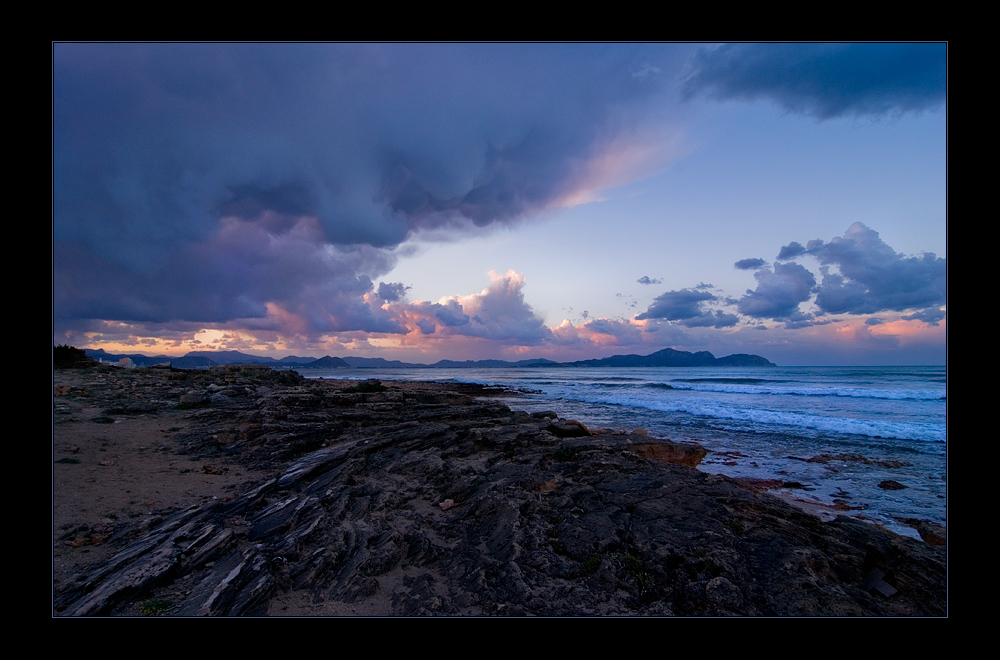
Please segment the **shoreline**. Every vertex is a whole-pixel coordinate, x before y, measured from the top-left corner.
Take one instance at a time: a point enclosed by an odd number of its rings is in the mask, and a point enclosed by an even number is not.
[[[826,524],[772,497],[741,487],[736,481],[646,456],[678,452],[690,463],[692,448],[634,433],[589,434],[587,428],[552,415],[517,413],[494,399],[501,392],[473,384],[382,382],[383,390],[343,392],[361,381],[308,380],[266,368],[231,365],[207,371],[100,368],[54,372],[54,614],[59,615],[352,615],[841,615],[946,615],[945,551],[842,516]],[[131,478],[136,494],[109,477]]]
[[[568,379],[556,369],[534,376],[522,370],[454,370],[445,374],[456,382],[499,383],[525,392],[505,401],[511,408],[532,411],[554,410],[595,427],[644,428],[655,436],[700,443],[710,452],[698,469],[736,479],[777,480],[791,484],[781,495],[812,511],[853,516],[918,539],[921,533],[908,521],[915,518],[943,528],[946,523],[946,468],[943,443],[927,438],[944,419],[926,416],[936,404],[935,379],[919,372],[883,374],[877,370],[865,390],[855,380],[857,374],[826,370],[777,368],[776,377],[758,369],[741,372],[737,380],[724,370],[622,369],[610,373],[594,369]],[[416,376],[398,371],[375,371],[367,377],[410,380]],[[880,485],[894,482],[907,488],[888,491]],[[904,422],[892,429],[886,421]]]

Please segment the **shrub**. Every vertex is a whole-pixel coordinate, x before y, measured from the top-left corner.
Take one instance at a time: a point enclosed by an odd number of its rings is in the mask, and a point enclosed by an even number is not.
[[[346,393],[373,393],[382,392],[386,390],[379,380],[375,379],[368,379],[355,386],[343,389],[341,392]]]
[[[57,369],[86,367],[94,364],[93,360],[87,356],[83,350],[67,345],[54,346],[53,353],[53,366]]]

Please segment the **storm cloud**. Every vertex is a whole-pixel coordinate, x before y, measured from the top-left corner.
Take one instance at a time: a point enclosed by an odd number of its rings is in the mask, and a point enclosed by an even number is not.
[[[700,49],[691,60],[691,73],[685,83],[685,92],[688,97],[702,94],[721,100],[773,100],[791,112],[826,119],[842,116],[877,116],[934,109],[945,103],[946,45],[942,43],[864,43],[842,44],[818,43],[759,44],[743,43]]]
[[[594,191],[635,177],[662,163],[664,156],[648,137],[660,128],[649,111],[664,88],[664,76],[654,73],[668,54],[647,46],[327,44],[55,44],[53,49],[54,237],[57,322],[68,324],[85,319],[214,322],[266,316],[274,304],[307,317],[311,328],[400,332],[403,327],[384,316],[372,299],[393,300],[401,291],[373,288],[372,281],[394,267],[395,247],[422,230],[450,231],[508,222],[587,198]]]

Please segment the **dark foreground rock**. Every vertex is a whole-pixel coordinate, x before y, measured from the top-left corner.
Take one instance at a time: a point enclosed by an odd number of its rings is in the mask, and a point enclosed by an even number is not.
[[[898,615],[941,616],[946,614],[945,550],[846,517],[827,524],[778,500],[670,460],[696,464],[701,449],[637,434],[601,434],[543,413],[525,414],[481,396],[497,392],[479,387],[384,383],[385,391],[342,392],[351,382],[303,381],[290,374],[229,368],[180,376],[169,370],[148,370],[145,401],[132,391],[123,405],[181,406],[181,397],[201,393],[198,405],[185,413],[205,421],[197,431],[173,435],[175,451],[216,456],[275,475],[230,498],[163,513],[115,535],[116,552],[54,598],[60,615],[108,615],[158,612],[177,615],[347,614],[424,615]]]

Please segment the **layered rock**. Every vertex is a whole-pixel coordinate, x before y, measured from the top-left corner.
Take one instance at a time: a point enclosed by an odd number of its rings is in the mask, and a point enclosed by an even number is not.
[[[184,412],[206,422],[197,430],[173,435],[176,452],[213,452],[231,462],[271,471],[273,476],[228,499],[161,513],[152,525],[116,533],[117,553],[108,561],[92,566],[86,580],[57,594],[55,606],[62,615],[135,614],[148,602],[165,603],[162,613],[190,615],[327,614],[462,615],[945,615],[945,551],[849,518],[824,523],[769,496],[693,469],[705,450],[640,434],[601,434],[551,414],[514,412],[501,402],[476,396],[492,392],[477,386],[387,383],[383,392],[342,392],[351,382],[308,381],[239,369],[190,377],[182,388],[169,380],[169,371],[150,377],[149,393],[171,389],[179,397],[201,388],[208,406]]]

